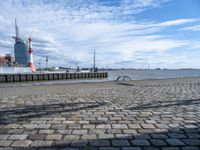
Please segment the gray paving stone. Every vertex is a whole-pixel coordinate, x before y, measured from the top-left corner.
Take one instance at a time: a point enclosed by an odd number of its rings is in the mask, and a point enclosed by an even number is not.
[[[111,125],[109,124],[100,124],[95,127],[98,129],[111,129]]]
[[[96,140],[89,142],[89,145],[92,146],[102,146],[100,147],[106,146],[110,146],[110,144],[109,140]]]
[[[182,141],[188,145],[193,146],[200,146],[200,139],[183,139]]]
[[[100,147],[99,150],[120,150],[120,148],[112,147]]]
[[[20,134],[22,135],[18,134],[15,134],[17,135],[11,135],[9,138],[9,139],[14,140],[23,140],[27,138],[29,136],[27,135]]]
[[[151,140],[150,141],[153,146],[167,146],[167,143],[163,140],[159,140],[157,139],[153,140],[154,139]]]
[[[30,134],[28,137],[28,139],[33,140],[44,140],[46,136],[47,135],[41,134]]]
[[[47,141],[35,140],[37,141],[33,141],[31,145],[33,147],[51,147],[51,146],[53,142],[51,141]]]
[[[80,135],[65,135],[63,139],[66,140],[72,140],[70,141],[75,140],[79,140],[80,139]]]
[[[15,140],[11,146],[14,147],[27,147],[33,142],[30,140],[17,140],[16,142]]]
[[[76,134],[82,135],[87,134],[87,132],[89,131],[85,130],[81,129],[83,130],[73,130],[72,133],[73,134],[77,135]]]
[[[46,129],[50,128],[51,124],[40,124],[34,128],[41,129]]]
[[[130,146],[130,144],[128,140],[113,140],[111,142],[113,147],[114,146],[121,146],[119,147],[126,146]]]
[[[167,139],[167,143],[171,146],[184,146],[185,145],[181,140],[177,139]]]
[[[131,142],[133,146],[150,146],[151,144],[147,141],[149,140],[132,140]]]
[[[6,147],[10,145],[13,141],[11,140],[0,140],[0,147]]]
[[[181,148],[183,150],[199,150],[199,147],[190,146],[186,146]]]
[[[55,140],[61,140],[62,136],[61,134],[51,134],[46,136],[46,140],[50,141]]]
[[[112,127],[115,129],[127,129],[129,127],[125,124],[112,124]]]
[[[0,140],[8,139],[7,138],[11,135],[9,134],[0,134]]]

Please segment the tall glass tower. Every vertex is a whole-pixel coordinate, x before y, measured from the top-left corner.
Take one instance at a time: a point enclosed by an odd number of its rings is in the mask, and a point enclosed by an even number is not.
[[[21,66],[27,66],[28,64],[28,44],[26,42],[19,38],[19,31],[16,20],[15,21],[15,27],[16,33],[16,37],[12,37],[15,38],[14,52],[15,56],[15,63]]]

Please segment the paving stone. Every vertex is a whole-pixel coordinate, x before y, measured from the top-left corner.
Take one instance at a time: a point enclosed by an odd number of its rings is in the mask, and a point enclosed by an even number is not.
[[[38,129],[46,129],[50,128],[51,124],[39,124],[39,125],[35,127]]]
[[[0,140],[7,139],[10,135],[11,134],[0,134]]]
[[[112,127],[115,129],[124,129],[128,128],[126,124],[112,124]]]
[[[28,136],[28,139],[33,140],[44,140],[46,135],[42,134],[44,135],[40,134],[32,134]]]
[[[90,140],[97,139],[97,135],[95,134],[86,134],[88,135],[83,135],[82,134],[81,139],[86,140]]]
[[[51,141],[47,141],[35,140],[37,141],[33,141],[31,145],[33,147],[51,147],[51,146],[53,142]]]
[[[64,138],[64,140],[72,140],[70,141],[75,140],[79,140],[80,139],[80,135],[65,135]]]
[[[184,146],[185,145],[181,140],[177,139],[167,139],[167,143],[171,146]]]
[[[179,138],[177,139],[181,138],[179,139],[183,138],[186,138],[186,135],[178,133],[170,133],[167,135],[171,138]]]
[[[151,137],[155,139],[167,139],[169,137],[167,135],[163,134],[151,134]]]
[[[114,135],[112,134],[100,134],[97,136],[101,139],[113,139],[114,137]]]
[[[182,141],[188,145],[193,146],[200,146],[200,139],[183,139]]]
[[[92,146],[102,146],[100,147],[106,146],[110,146],[110,144],[109,140],[96,140],[89,142],[89,145]]]
[[[75,147],[86,147],[88,143],[87,141],[72,141],[70,145],[70,146]]]
[[[13,141],[11,140],[0,140],[0,147],[6,147],[10,145]]]
[[[27,135],[11,135],[9,138],[9,139],[14,140],[23,140],[27,138],[29,136]]]
[[[141,129],[141,128],[140,124],[128,124],[128,127],[134,129]]]
[[[15,147],[27,147],[33,142],[30,140],[16,140],[18,141],[14,141],[14,143],[10,146]]]
[[[145,129],[154,129],[156,127],[152,124],[141,124],[141,126]]]
[[[72,130],[56,130],[57,133],[64,134],[71,134],[72,132]]]
[[[74,130],[73,129],[72,134],[77,134],[82,135],[87,134],[88,131],[86,130]]]
[[[114,146],[121,146],[119,147],[124,146],[130,146],[130,142],[129,144],[128,140],[112,140],[111,142],[113,147]]]
[[[111,129],[111,125],[109,124],[100,124],[95,127],[98,129]]]
[[[120,148],[112,147],[100,147],[99,150],[120,150]]]
[[[139,147],[122,147],[122,150],[143,150]]]
[[[183,150],[199,150],[199,147],[190,146],[186,146],[181,148]]]
[[[39,130],[39,134],[50,134],[54,133],[54,130]]]
[[[153,140],[154,139],[150,140],[151,144],[154,146],[167,146],[167,143],[163,140],[157,140],[159,139]]]
[[[46,140],[50,141],[55,140],[59,140],[63,137],[62,136],[61,134],[51,134],[46,136]]]
[[[150,143],[146,140],[132,140],[131,142],[133,146],[150,146]]]

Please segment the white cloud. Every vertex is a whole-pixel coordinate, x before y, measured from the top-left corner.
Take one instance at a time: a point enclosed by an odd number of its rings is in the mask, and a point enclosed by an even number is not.
[[[180,19],[161,22],[155,21],[143,22],[135,19],[135,15],[143,11],[157,7],[159,7],[170,0],[120,0],[113,4],[112,1],[100,1],[96,0],[92,1],[88,0],[63,0],[51,1],[51,3],[47,3],[43,0],[26,1],[18,0],[9,0],[5,1],[0,1],[1,8],[0,11],[0,33],[0,37],[4,42],[0,42],[0,47],[4,48],[2,43],[13,49],[14,40],[10,38],[14,33],[14,19],[18,18],[18,25],[20,29],[20,35],[23,39],[27,39],[31,33],[33,40],[33,49],[38,61],[44,56],[48,55],[54,64],[59,64],[63,65],[68,64],[75,64],[77,61],[81,65],[92,64],[92,53],[95,48],[97,51],[97,63],[102,63],[115,64],[115,62],[124,61],[135,59],[134,54],[138,52],[143,52],[164,53],[169,50],[176,48],[181,48],[187,46],[188,42],[187,40],[179,40],[172,36],[165,36],[161,34],[168,27],[172,27],[196,22],[198,19]]]
[[[190,26],[182,28],[182,30],[186,30],[195,31],[200,31],[200,25],[196,25],[194,26]]]

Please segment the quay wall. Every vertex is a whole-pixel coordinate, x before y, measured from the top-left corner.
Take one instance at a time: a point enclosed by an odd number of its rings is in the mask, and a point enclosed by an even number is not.
[[[22,82],[39,81],[56,80],[62,80],[79,79],[90,79],[94,78],[98,79],[102,78],[106,78],[108,77],[108,73],[106,72],[98,72],[96,73],[41,73],[23,74],[0,74],[0,83],[11,82]]]

